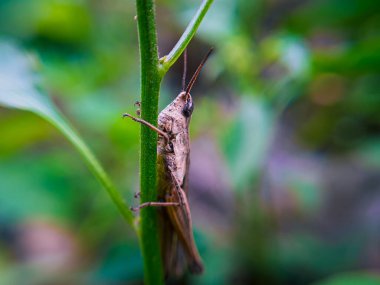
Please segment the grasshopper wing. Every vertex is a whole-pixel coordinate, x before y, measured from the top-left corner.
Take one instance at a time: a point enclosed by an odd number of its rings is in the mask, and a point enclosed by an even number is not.
[[[160,216],[161,232],[161,245],[163,260],[165,271],[165,276],[167,277],[171,276],[175,277],[179,277],[183,275],[187,266],[187,263],[185,255],[184,250],[180,242],[177,234],[173,226],[167,213],[163,209]]]
[[[178,186],[174,180],[172,191],[165,196],[165,201],[170,202],[175,202],[180,204],[180,206],[167,207],[165,210],[170,220],[175,232],[178,237],[179,245],[183,248],[186,258],[190,272],[197,274],[203,273],[203,267],[202,262],[195,243],[193,235],[191,218],[189,206],[188,202],[187,197],[183,189]],[[177,250],[181,250],[179,246],[178,246]]]

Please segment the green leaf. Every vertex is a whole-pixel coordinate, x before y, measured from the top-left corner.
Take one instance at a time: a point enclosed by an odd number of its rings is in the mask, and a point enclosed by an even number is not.
[[[40,79],[34,69],[37,62],[36,58],[31,55],[24,53],[13,44],[8,42],[0,42],[0,105],[7,107],[31,111],[45,119],[61,131],[64,135],[72,144],[80,154],[90,170],[103,186],[126,221],[132,226],[134,225],[133,221],[133,217],[122,196],[115,188],[104,170],[94,155],[84,142],[64,117],[54,105],[50,99],[39,87]]]

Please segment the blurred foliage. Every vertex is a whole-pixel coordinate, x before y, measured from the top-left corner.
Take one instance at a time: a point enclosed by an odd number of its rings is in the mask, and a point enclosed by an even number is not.
[[[193,147],[192,167],[200,170],[191,176],[190,198],[194,216],[196,239],[206,266],[206,273],[200,277],[185,275],[182,284],[378,284],[380,262],[379,248],[380,180],[380,114],[380,36],[380,6],[373,0],[338,0],[282,1],[278,0],[238,1],[217,0],[214,4],[189,48],[189,73],[193,72],[205,51],[212,45],[216,50],[192,92],[196,102],[191,128],[193,146],[205,145],[203,150]],[[142,279],[142,263],[137,241],[120,217],[113,205],[71,147],[53,127],[30,113],[0,108],[0,284],[140,284]],[[120,115],[127,111],[132,113],[139,93],[138,49],[134,1],[22,0],[2,0],[0,4],[0,43],[22,49],[29,60],[34,61],[43,87],[63,114],[68,117],[100,159],[127,201],[134,205],[133,193],[138,191],[138,140],[139,126],[122,120]],[[199,1],[166,1],[157,1],[158,38],[161,57],[170,50],[198,6]],[[180,91],[182,67],[178,62],[164,80],[160,99],[162,108]],[[20,76],[21,81],[13,83],[0,78],[0,85],[14,84],[20,87],[38,73]],[[4,68],[6,62],[15,63],[16,57],[8,55],[0,64]],[[213,152],[219,159],[210,159]]]
[[[358,273],[350,273],[348,274],[340,274],[336,276],[334,276],[325,281],[314,283],[317,285],[355,285],[374,285],[379,284],[380,280],[379,276],[373,275],[374,274]]]

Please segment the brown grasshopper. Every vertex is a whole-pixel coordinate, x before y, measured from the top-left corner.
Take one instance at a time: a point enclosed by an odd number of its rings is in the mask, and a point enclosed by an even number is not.
[[[203,272],[203,265],[193,237],[191,214],[187,197],[188,193],[188,178],[190,158],[189,125],[193,109],[193,103],[190,92],[204,64],[212,51],[211,48],[200,64],[197,69],[186,88],[185,89],[186,66],[186,51],[184,57],[184,71],[182,83],[182,91],[165,109],[161,111],[158,117],[158,128],[147,122],[139,118],[134,117],[128,114],[124,114],[123,117],[129,117],[135,121],[145,125],[158,133],[157,159],[158,167],[158,201],[143,203],[137,209],[149,206],[164,207],[161,212],[160,219],[162,256],[165,269],[166,276],[177,276],[181,275],[187,266],[191,273],[199,274]]]

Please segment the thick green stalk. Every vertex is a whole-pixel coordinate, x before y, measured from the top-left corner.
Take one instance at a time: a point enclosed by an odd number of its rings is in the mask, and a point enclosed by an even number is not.
[[[155,9],[153,0],[137,0],[137,12],[140,54],[141,76],[141,115],[143,119],[156,126],[157,125],[159,92],[161,77],[158,71],[158,59],[157,40],[155,22]],[[159,238],[159,233],[156,210],[150,206],[141,210],[140,242],[144,261],[144,278],[145,284],[163,284],[163,271],[160,251]],[[141,129],[140,177],[141,197],[141,202],[155,201],[157,198],[157,181],[156,177],[157,169],[157,134],[144,125]]]

